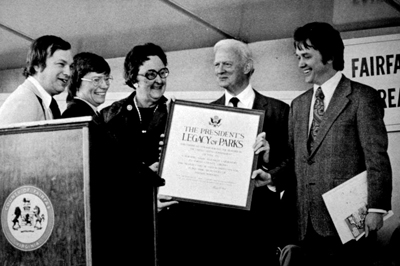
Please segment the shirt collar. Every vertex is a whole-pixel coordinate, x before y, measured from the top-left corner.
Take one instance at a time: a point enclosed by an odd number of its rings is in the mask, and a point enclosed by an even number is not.
[[[324,111],[326,111],[331,100],[334,92],[340,81],[342,77],[342,74],[339,70],[338,72],[323,84],[322,85],[318,85],[314,84],[313,89],[313,96],[311,100],[310,110],[309,115],[309,128],[310,130],[313,118],[313,110],[315,102],[315,97],[316,91],[320,86],[322,90],[324,95],[323,103],[324,101]]]
[[[50,108],[51,100],[52,100],[52,96],[46,91],[45,90],[41,85],[38,80],[33,77],[34,76],[29,76],[27,79],[36,87],[40,95],[39,95],[42,100],[42,104],[47,108]]]
[[[315,83],[313,87],[314,91],[314,95],[319,86],[322,90],[326,99],[328,99],[328,103],[329,103],[332,96],[342,77],[342,74],[339,70],[337,73],[324,83],[321,85],[316,85]]]
[[[250,83],[249,84],[240,94],[239,94],[235,96],[231,94],[226,90],[225,91],[225,104],[226,106],[229,105],[230,101],[231,98],[235,97],[239,99],[238,107],[250,109],[253,107],[254,100],[255,98],[255,94]]]

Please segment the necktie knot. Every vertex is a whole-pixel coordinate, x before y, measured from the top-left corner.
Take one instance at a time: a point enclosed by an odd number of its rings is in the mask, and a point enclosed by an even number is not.
[[[232,106],[237,107],[239,100],[238,98],[234,97],[233,96],[230,100],[230,102],[234,105]]]
[[[57,119],[61,117],[61,114],[57,103],[55,99],[53,98],[52,98],[50,106],[50,109],[52,113],[53,117],[53,119]]]
[[[318,99],[323,100],[325,96],[324,95],[322,90],[321,87],[318,87],[317,91],[316,92],[315,97]]]

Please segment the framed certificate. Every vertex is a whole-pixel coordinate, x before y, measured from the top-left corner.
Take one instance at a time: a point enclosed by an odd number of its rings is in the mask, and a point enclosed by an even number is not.
[[[171,103],[163,150],[161,156],[159,174],[166,182],[165,186],[159,188],[159,194],[172,196],[174,200],[216,205],[247,210],[250,209],[254,183],[250,178],[257,165],[257,157],[254,153],[253,145],[257,136],[262,130],[264,119],[264,111],[238,108],[179,100]]]

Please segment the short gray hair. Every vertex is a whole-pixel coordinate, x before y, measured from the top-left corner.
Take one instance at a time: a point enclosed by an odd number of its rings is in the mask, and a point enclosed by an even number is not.
[[[223,48],[227,48],[232,50],[236,52],[239,56],[242,62],[242,63],[246,63],[250,61],[253,62],[249,65],[251,65],[250,74],[254,73],[253,58],[252,53],[248,45],[238,40],[232,39],[225,39],[218,41],[214,46],[214,55],[219,49]]]

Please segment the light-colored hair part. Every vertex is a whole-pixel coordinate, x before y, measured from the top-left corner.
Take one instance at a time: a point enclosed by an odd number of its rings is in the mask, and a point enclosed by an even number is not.
[[[242,64],[244,64],[248,63],[250,68],[249,75],[250,76],[253,74],[254,70],[253,58],[252,53],[248,45],[240,41],[233,39],[225,39],[218,41],[214,46],[214,54],[220,49],[228,49],[233,51],[238,55],[240,59]]]

